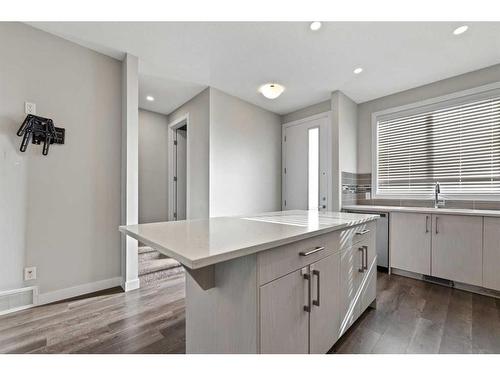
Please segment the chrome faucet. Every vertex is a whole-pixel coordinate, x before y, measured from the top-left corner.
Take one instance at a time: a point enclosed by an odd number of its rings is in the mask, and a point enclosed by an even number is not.
[[[439,208],[440,206],[444,206],[444,202],[439,200],[439,194],[441,193],[440,189],[440,185],[439,182],[436,182],[434,190],[434,208]]]

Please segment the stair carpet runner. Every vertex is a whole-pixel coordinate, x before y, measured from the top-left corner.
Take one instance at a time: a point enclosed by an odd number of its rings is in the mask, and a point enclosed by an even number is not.
[[[138,254],[139,266],[139,277],[141,286],[163,281],[171,278],[178,277],[184,273],[184,270],[180,263],[174,259],[168,257],[148,246],[140,246]]]

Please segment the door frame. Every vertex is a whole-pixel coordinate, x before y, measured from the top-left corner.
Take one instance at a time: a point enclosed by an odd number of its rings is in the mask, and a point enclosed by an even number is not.
[[[285,171],[285,132],[287,128],[303,124],[308,122],[322,119],[326,119],[327,129],[327,162],[326,169],[329,176],[327,180],[327,211],[333,211],[333,170],[332,166],[333,162],[332,137],[332,111],[328,111],[317,114],[301,119],[285,123],[282,124],[282,133],[281,137],[282,143],[282,166],[281,170],[282,176],[282,186],[281,209],[284,210],[284,202],[286,194]]]
[[[186,125],[187,128],[186,133],[187,142],[186,140],[186,216],[188,219],[189,205],[189,179],[190,161],[189,154],[190,156],[189,131],[190,131],[189,124],[189,113],[186,113],[168,124],[168,185],[167,183],[168,191],[168,221],[174,221],[174,208],[175,204],[174,199],[175,199],[174,192],[175,185],[174,178],[174,172],[175,168],[174,161],[174,149],[173,145],[174,141],[174,134],[175,130]]]

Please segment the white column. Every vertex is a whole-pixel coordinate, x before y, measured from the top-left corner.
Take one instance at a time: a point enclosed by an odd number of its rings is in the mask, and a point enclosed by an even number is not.
[[[138,58],[127,53],[122,63],[122,163],[121,224],[125,225],[138,224]],[[136,289],[140,286],[138,275],[138,244],[136,240],[122,234],[122,286],[125,291]]]

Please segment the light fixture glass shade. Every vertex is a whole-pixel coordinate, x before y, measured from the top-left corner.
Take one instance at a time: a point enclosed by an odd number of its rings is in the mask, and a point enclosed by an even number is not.
[[[314,21],[310,24],[310,28],[312,31],[316,31],[320,29],[322,25],[323,24],[319,21]]]
[[[281,85],[276,83],[268,83],[263,85],[259,88],[259,92],[264,96],[269,99],[274,99],[280,96],[283,92],[285,88]]]

